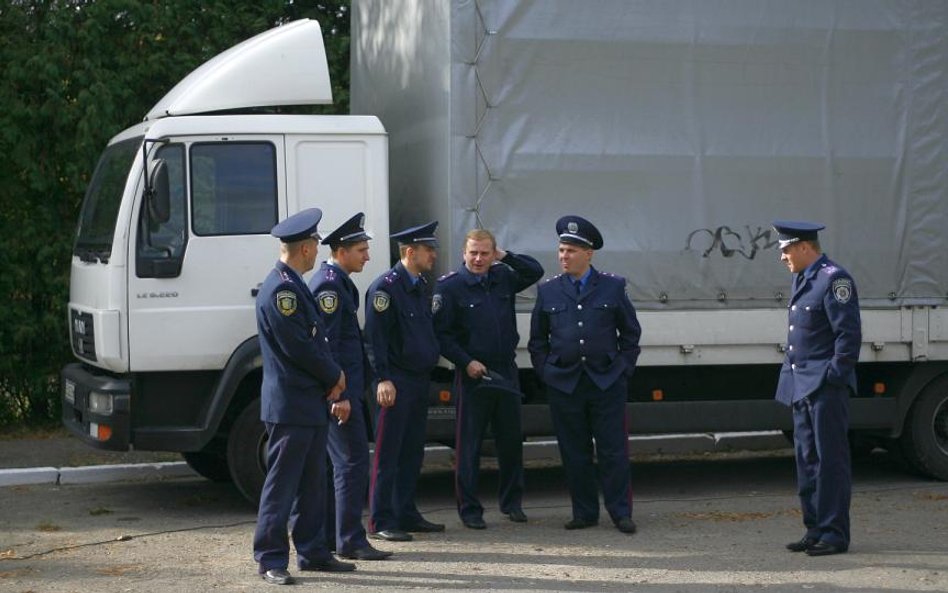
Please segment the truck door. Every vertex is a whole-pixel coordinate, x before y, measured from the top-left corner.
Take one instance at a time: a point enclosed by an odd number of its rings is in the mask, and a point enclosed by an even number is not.
[[[131,372],[220,370],[238,345],[256,334],[254,307],[256,290],[278,257],[278,243],[268,234],[274,224],[286,216],[283,136],[235,136],[224,139],[186,138],[163,144],[155,153],[168,167],[171,205],[167,222],[155,223],[147,208],[140,206],[131,232],[129,266],[129,359]]]

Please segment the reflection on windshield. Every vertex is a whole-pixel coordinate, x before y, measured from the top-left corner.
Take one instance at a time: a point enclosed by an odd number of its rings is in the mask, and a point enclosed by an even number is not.
[[[97,261],[107,262],[111,251],[117,216],[129,171],[142,144],[143,137],[136,137],[108,147],[101,157],[87,191],[83,204],[77,232],[74,253],[84,261]]]

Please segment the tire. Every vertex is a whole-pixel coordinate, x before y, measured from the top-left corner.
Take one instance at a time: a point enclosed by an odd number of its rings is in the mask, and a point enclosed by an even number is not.
[[[902,452],[912,466],[923,474],[941,480],[948,480],[948,375],[938,378],[926,387],[912,404],[900,441]]]
[[[237,489],[253,506],[257,507],[266,474],[266,451],[267,437],[264,425],[260,418],[260,398],[255,398],[240,412],[231,428],[227,442],[227,460],[232,480]]]
[[[203,477],[214,482],[231,482],[231,477],[226,456],[221,452],[203,450],[194,452],[183,452],[182,456],[190,468]]]

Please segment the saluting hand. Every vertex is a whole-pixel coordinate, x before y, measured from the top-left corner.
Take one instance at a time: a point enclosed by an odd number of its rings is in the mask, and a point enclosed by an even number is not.
[[[377,388],[377,401],[380,406],[385,407],[390,407],[395,404],[396,392],[396,388],[391,380],[386,380],[384,381],[380,381]]]
[[[346,387],[346,380],[344,371],[340,371],[340,375],[338,380],[336,384],[331,388],[327,395],[327,399],[330,401],[335,402],[339,400],[341,394],[345,391]]]

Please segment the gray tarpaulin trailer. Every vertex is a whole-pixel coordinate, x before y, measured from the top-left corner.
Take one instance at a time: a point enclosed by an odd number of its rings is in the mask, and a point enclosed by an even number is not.
[[[582,2],[570,0],[355,0],[352,7],[351,112],[378,115],[390,136],[390,205],[392,229],[436,218],[442,222],[442,272],[459,266],[463,233],[479,225],[494,231],[502,247],[535,256],[556,274],[554,220],[566,213],[580,213],[601,227],[607,244],[594,261],[599,268],[626,276],[643,325],[643,353],[629,392],[632,432],[789,429],[790,413],[771,400],[786,339],[786,305],[791,277],[780,263],[771,220],[802,218],[825,222],[824,250],[856,276],[863,308],[863,334],[858,393],[852,402],[852,425],[861,435],[899,440],[913,463],[931,475],[948,479],[948,51],[948,4],[939,0],[856,2],[816,0],[795,2],[718,0],[653,2],[629,0]],[[526,389],[525,426],[531,435],[550,431],[544,399],[523,352],[519,354]],[[533,291],[521,295],[520,331],[524,344]],[[433,418],[451,417],[447,407],[433,409]]]

